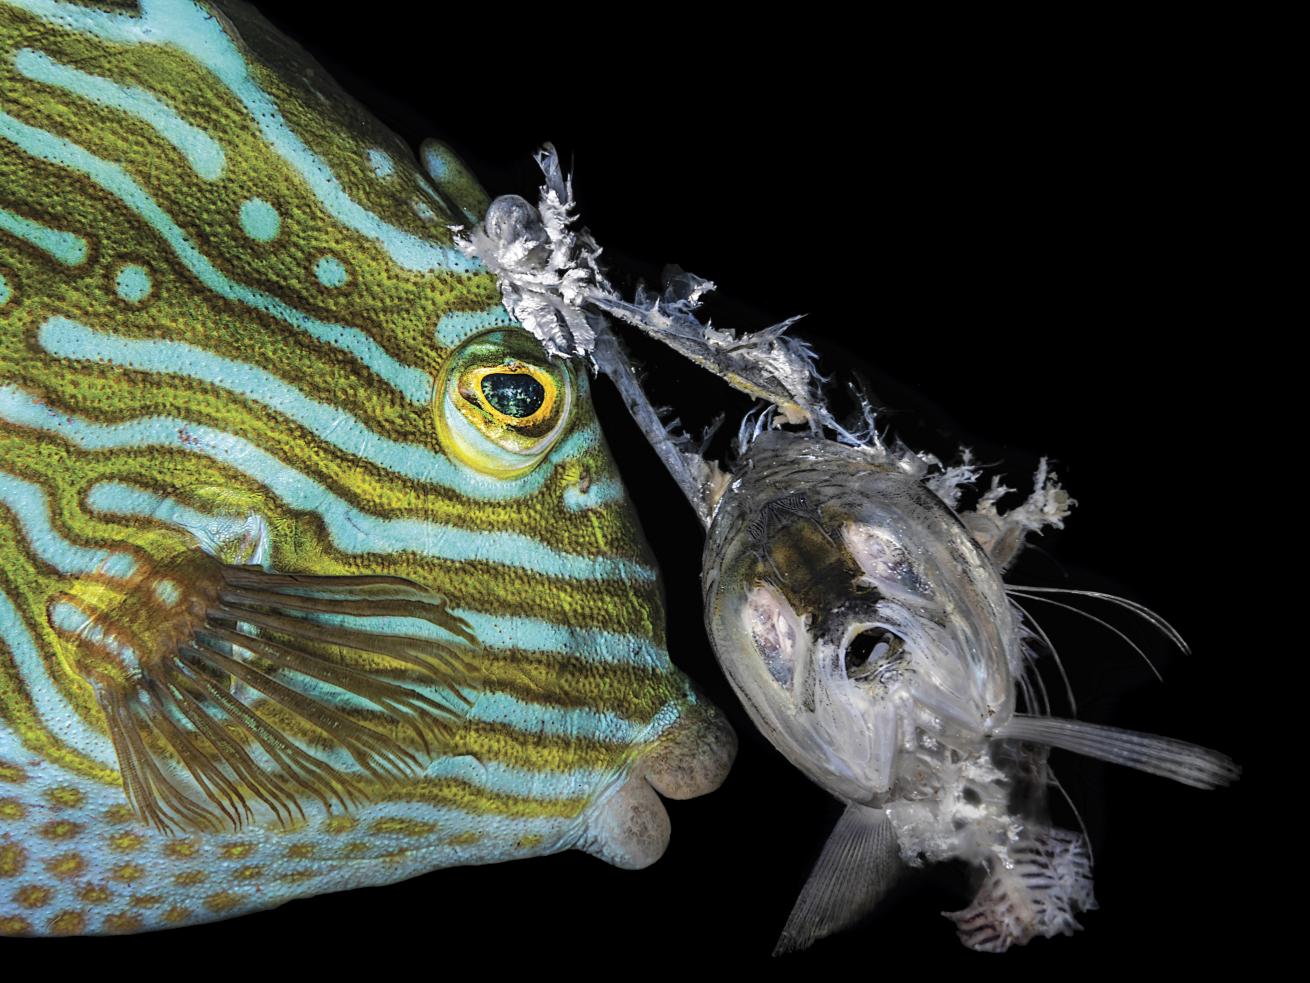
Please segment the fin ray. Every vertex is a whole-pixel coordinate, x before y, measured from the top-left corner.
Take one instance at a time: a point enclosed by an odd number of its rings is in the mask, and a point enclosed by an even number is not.
[[[995,732],[995,737],[1048,745],[1101,760],[1130,767],[1199,788],[1209,789],[1236,781],[1242,769],[1230,758],[1219,752],[1179,740],[1075,720],[1016,714]]]
[[[870,911],[892,886],[900,869],[899,853],[892,825],[884,810],[852,804],[846,808],[825,845],[791,912],[773,952],[775,956],[807,948],[816,941],[853,924]]]
[[[166,832],[191,829],[215,832],[270,820],[286,828],[306,820],[305,800],[349,811],[377,789],[412,779],[438,747],[452,738],[471,701],[464,691],[477,685],[471,633],[438,596],[413,583],[392,577],[328,577],[273,574],[251,567],[224,567],[205,558],[197,561],[193,603],[175,606],[177,620],[156,633],[166,641],[121,674],[88,673],[104,710],[130,804],[143,820]],[[316,621],[322,614],[345,614],[360,618],[421,618],[451,633],[451,644]],[[312,746],[286,732],[279,718],[310,727]],[[317,746],[344,752],[354,769],[324,758]],[[358,712],[341,701],[360,700]]]

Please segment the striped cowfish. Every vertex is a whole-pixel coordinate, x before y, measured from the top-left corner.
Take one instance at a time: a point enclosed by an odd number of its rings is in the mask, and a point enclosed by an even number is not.
[[[480,221],[489,199],[449,148],[427,141],[416,156],[248,6],[227,0],[0,0],[0,935],[128,933],[230,917],[312,894],[396,881],[442,866],[495,862],[577,848],[625,868],[653,863],[668,842],[669,820],[658,798],[700,795],[721,783],[736,747],[730,727],[669,660],[659,577],[594,415],[585,370],[553,357],[505,311],[494,276],[459,248],[450,228]]]

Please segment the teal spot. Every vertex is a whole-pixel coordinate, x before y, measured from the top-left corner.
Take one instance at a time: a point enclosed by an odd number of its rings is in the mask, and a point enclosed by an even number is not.
[[[139,303],[147,298],[151,291],[152,284],[149,274],[143,267],[133,264],[128,264],[119,269],[115,281],[115,289],[120,298],[130,303]]]
[[[344,285],[349,280],[349,275],[344,265],[336,257],[324,256],[317,260],[314,266],[314,272],[318,280],[325,286],[332,288],[338,288]]]
[[[182,594],[181,589],[177,583],[167,579],[163,579],[156,582],[154,586],[154,592],[157,598],[168,607],[174,606],[181,600]]]
[[[11,290],[3,274],[0,272],[0,307],[8,302],[11,296]]]
[[[433,221],[437,217],[435,213],[426,203],[419,199],[415,199],[413,203],[413,209],[418,216],[425,221]]]
[[[271,242],[280,232],[280,216],[274,207],[261,198],[252,198],[245,201],[240,208],[240,223],[247,235],[260,242]]]
[[[375,175],[380,178],[390,177],[394,172],[394,164],[392,158],[382,150],[374,148],[367,152],[369,163]]]

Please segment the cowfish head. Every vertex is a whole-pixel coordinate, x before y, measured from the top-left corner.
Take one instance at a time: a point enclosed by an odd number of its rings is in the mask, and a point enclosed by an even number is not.
[[[751,447],[749,464],[720,504],[707,542],[703,580],[708,628],[724,669],[758,726],[793,763],[826,789],[849,801],[879,804],[924,782],[913,754],[919,728],[971,755],[982,748],[992,727],[1011,716],[1016,698],[1012,667],[1020,657],[1020,639],[998,572],[955,515],[911,473],[836,443],[775,431],[760,436]]]

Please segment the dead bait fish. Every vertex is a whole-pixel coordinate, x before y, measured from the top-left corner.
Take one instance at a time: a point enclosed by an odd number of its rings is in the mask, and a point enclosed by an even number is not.
[[[951,915],[966,946],[989,952],[1074,930],[1076,914],[1094,906],[1088,844],[1080,834],[1054,828],[1045,816],[1049,748],[1061,748],[1207,789],[1236,780],[1238,768],[1222,754],[1184,742],[1051,716],[1031,666],[1042,630],[1025,620],[1001,577],[1031,532],[1063,522],[1073,502],[1042,466],[1030,499],[1007,513],[997,507],[1005,488],[993,485],[970,511],[956,514],[962,487],[979,476],[970,465],[944,469],[932,457],[885,445],[868,415],[858,432],[845,427],[829,412],[810,348],[784,334],[787,324],[741,338],[699,323],[692,312],[712,284],[683,273],[671,278],[662,295],[622,299],[600,271],[594,239],[573,227],[571,184],[548,149],[539,159],[546,177],[538,208],[519,198],[499,198],[464,245],[497,272],[507,305],[550,350],[569,356],[588,355],[618,386],[635,419],[708,529],[702,572],[707,629],[723,670],[756,725],[801,771],[848,805],[778,940],[779,953],[804,947],[869,912],[905,866],[960,858],[980,868],[984,880],[971,906]],[[634,325],[773,408],[740,432],[741,457],[727,475],[667,428],[646,398],[609,326],[609,317]],[[1134,602],[1097,595],[1124,605],[1182,644],[1166,622]],[[808,426],[803,432],[769,429],[775,421]]]
[[[767,430],[751,441],[714,513],[705,549],[702,579],[707,627],[722,667],[755,724],[792,763],[847,805],[783,931],[779,952],[802,947],[868,913],[904,864],[962,859],[983,869],[983,883],[970,907],[952,914],[964,944],[987,952],[1074,930],[1076,913],[1094,906],[1088,847],[1081,835],[1051,827],[1045,818],[1046,748],[1058,747],[1207,789],[1233,781],[1238,769],[1223,755],[1184,742],[1033,713],[1042,704],[1032,688],[1033,635],[1000,577],[1029,532],[1063,521],[1071,503],[1053,478],[1041,473],[1030,500],[1010,513],[998,512],[995,495],[984,495],[976,510],[958,515],[951,509],[960,473],[930,472],[920,457],[875,446],[852,447],[806,434]],[[1148,611],[1129,605],[1164,630],[1171,630]]]
[[[246,4],[168,0],[96,5],[55,0],[0,1],[0,935],[124,933],[228,918],[309,895],[395,881],[444,866],[495,862],[577,848],[627,868],[653,863],[667,844],[670,823],[656,792],[682,797],[709,791],[723,779],[735,746],[731,730],[668,659],[659,577],[598,425],[584,373],[548,353],[504,311],[493,275],[456,248],[448,226],[481,219],[489,199],[446,147],[425,143],[422,161]]]

